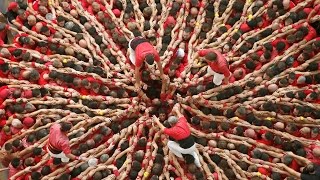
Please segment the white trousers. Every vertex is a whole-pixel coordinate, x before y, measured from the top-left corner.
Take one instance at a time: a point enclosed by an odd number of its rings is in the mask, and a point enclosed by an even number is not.
[[[129,50],[129,58],[133,65],[137,65],[135,64],[136,60],[136,57],[135,52],[131,47],[130,45],[133,39],[136,39],[134,38],[130,40],[129,43],[128,52]]]
[[[168,148],[172,151],[173,155],[174,153],[177,157],[182,158],[183,158],[182,154],[189,154],[193,156],[195,160],[195,164],[197,167],[201,167],[200,161],[197,153],[196,152],[196,148],[195,144],[189,148],[187,149],[181,148],[179,144],[174,141],[169,140],[167,144]]]
[[[209,75],[213,75],[214,76],[213,79],[213,83],[218,86],[222,84],[222,82],[225,77],[224,75],[216,72],[211,69],[210,66],[208,66],[207,71],[207,72]]]
[[[48,147],[47,146],[47,151],[51,157],[56,158],[60,158],[62,162],[67,163],[65,162],[69,162],[69,158],[65,155],[66,154],[62,152],[58,154],[54,154],[50,151]]]

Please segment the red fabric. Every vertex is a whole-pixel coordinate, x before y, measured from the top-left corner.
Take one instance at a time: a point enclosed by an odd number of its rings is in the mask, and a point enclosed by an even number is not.
[[[1,119],[0,122],[0,126],[1,128],[6,125],[6,119]]]
[[[48,141],[53,147],[58,149],[62,151],[66,154],[70,154],[71,153],[69,141],[68,137],[60,131],[61,125],[57,123],[53,125],[52,125],[50,129],[49,137],[49,141]]]
[[[6,88],[1,90],[0,91],[0,99],[4,100],[7,99],[7,98],[10,94],[10,90]]]
[[[7,35],[7,30],[9,29],[9,25],[7,24],[4,30],[0,31],[0,40],[4,40]]]
[[[259,172],[264,175],[269,176],[269,174],[270,174],[268,170],[262,167],[259,167],[258,169],[258,173]]]
[[[30,117],[26,117],[25,119],[24,117],[23,123],[25,126],[30,127],[34,124],[34,119],[33,119]]]
[[[148,54],[152,54],[154,55],[154,59],[157,63],[158,62],[160,61],[160,57],[158,53],[154,48],[149,42],[145,42],[138,45],[135,50],[136,58],[136,62],[135,62],[136,67],[141,67],[144,61],[146,55]]]
[[[10,5],[9,3],[8,9],[9,11],[18,7],[18,3],[16,2],[10,2]]]
[[[309,30],[308,34],[303,38],[308,41],[313,40],[316,36],[317,38],[317,32],[316,31],[312,26],[308,25],[308,30]]]
[[[319,4],[314,7],[314,11],[318,12],[315,14],[320,15],[320,4]]]
[[[32,91],[31,90],[27,90],[23,92],[22,97],[27,98],[32,98],[33,96],[32,95]]]
[[[113,9],[112,11],[116,17],[120,17],[121,13],[122,12],[118,9]]]
[[[83,87],[79,89],[81,90],[79,91],[81,95],[89,95],[90,93],[90,91]]]
[[[48,81],[44,79],[44,75],[49,73],[49,71],[45,70],[47,71],[43,71],[40,75],[38,82],[39,85],[43,85],[48,84]]]
[[[17,169],[12,166],[10,162],[9,169],[9,178],[10,178],[20,171],[21,169],[22,168],[17,168]]]
[[[293,159],[292,162],[289,167],[292,169],[294,169],[294,170],[299,172],[300,171],[300,167],[295,159]]]
[[[175,25],[176,23],[176,19],[175,21],[174,17],[170,16],[169,15],[166,21],[165,21],[163,26],[165,30],[168,26],[169,25]]]
[[[251,30],[251,28],[249,27],[247,23],[243,23],[242,25],[241,23],[240,30],[243,32],[247,32]]]
[[[42,160],[42,156],[36,156],[35,155],[34,160],[36,164],[40,162]]]
[[[289,7],[290,10],[296,6],[296,4],[291,1],[290,0]]]
[[[273,142],[265,139],[259,139],[261,140],[256,140],[257,142],[262,143],[268,146],[270,146],[274,143]]]
[[[305,149],[307,153],[307,154],[306,158],[311,161],[311,162],[316,164],[319,165],[320,165],[320,158],[314,156],[312,152],[313,149],[317,147],[318,146],[312,145],[311,144],[310,148],[305,148]]]
[[[95,13],[94,14],[93,9],[91,5],[90,5],[87,10],[90,14],[94,15]],[[105,5],[104,7],[101,3],[100,6],[100,11],[105,11],[106,10]]]
[[[303,10],[306,14],[310,14],[312,10],[312,8],[304,8]]]
[[[282,38],[278,38],[276,39],[271,43],[273,47],[277,47],[275,46],[280,42],[284,42],[285,44],[285,49],[283,51],[289,48],[290,46],[286,40]]]
[[[174,139],[177,140],[181,140],[187,138],[190,134],[190,130],[187,121],[185,117],[180,117],[179,120],[174,127],[164,129],[164,133],[168,135]]]
[[[12,136],[11,134],[9,135],[8,135],[3,131],[1,131],[0,134],[0,146],[3,146],[7,140],[8,142],[9,138],[10,140]]]
[[[229,77],[231,74],[229,70],[229,65],[227,64],[227,60],[225,58],[219,51],[212,49],[207,49],[203,50],[200,50],[198,53],[200,57],[202,57],[206,56],[209,52],[213,52],[217,54],[217,62],[210,62],[209,65],[211,69],[217,73],[225,74],[224,75],[225,77]]]

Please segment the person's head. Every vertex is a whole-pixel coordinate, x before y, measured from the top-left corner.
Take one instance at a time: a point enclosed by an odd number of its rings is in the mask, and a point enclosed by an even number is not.
[[[319,128],[317,127],[315,127],[311,129],[311,138],[314,138],[318,136],[319,134]]]
[[[313,155],[317,158],[320,158],[320,147],[318,146],[316,146],[312,151]]]
[[[284,123],[280,122],[276,122],[274,125],[274,127],[276,130],[280,130],[280,131],[284,129]]]
[[[11,167],[17,168],[21,165],[21,161],[20,158],[13,158],[10,164],[13,166]]]
[[[68,133],[72,127],[72,123],[68,122],[60,122],[61,129],[60,127],[61,132]]]
[[[6,143],[4,146],[4,148],[6,151],[11,153],[13,151],[13,147],[11,143]]]
[[[307,164],[307,165],[304,169],[305,172],[309,174],[313,173],[315,170],[315,165],[316,164],[311,163]]]
[[[38,156],[42,154],[42,148],[39,147],[35,147],[32,151],[32,152],[34,156]]]
[[[247,129],[246,131],[245,129],[244,136],[255,139],[257,138],[257,136],[256,132],[252,129]]]
[[[33,166],[35,163],[34,158],[30,157],[24,160],[24,165],[28,167],[29,166]]]
[[[173,127],[178,121],[177,117],[175,116],[171,116],[167,119],[169,120],[167,120],[171,127]]]
[[[154,55],[152,54],[147,54],[145,57],[145,61],[148,63],[146,64],[153,65],[155,60],[154,58]]]
[[[218,60],[217,59],[217,54],[213,52],[210,52],[206,54],[205,59],[205,60],[210,62]]]
[[[41,173],[36,171],[32,172],[31,173],[31,180],[40,180],[41,178]]]

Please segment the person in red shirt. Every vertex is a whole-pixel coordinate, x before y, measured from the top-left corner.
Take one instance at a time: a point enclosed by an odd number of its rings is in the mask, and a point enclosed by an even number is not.
[[[204,50],[200,50],[196,55],[195,59],[197,59],[199,57],[204,57],[204,61],[209,65],[207,73],[208,72],[209,75],[214,75],[213,79],[213,83],[217,85],[220,85],[223,81],[224,85],[228,83],[231,76],[231,73],[229,69],[229,65],[228,62],[224,56],[218,50],[212,49],[206,49]]]
[[[13,176],[21,170],[22,170],[22,164],[20,159],[18,158],[14,158],[11,162],[9,166],[9,178]]]
[[[188,154],[192,155],[195,159],[195,162],[196,166],[201,167],[201,166],[198,155],[197,156],[195,142],[192,136],[191,137],[191,132],[188,123],[186,119],[181,113],[179,110],[180,106],[181,105],[177,104],[172,109],[173,113],[177,116],[172,116],[168,118],[168,121],[171,127],[172,128],[165,128],[159,120],[159,119],[154,116],[153,117],[154,122],[160,127],[161,131],[162,131],[171,138],[174,140],[169,140],[167,145],[170,150],[179,158],[183,158],[182,154]]]
[[[59,122],[61,123],[56,123],[52,125],[50,129],[49,138],[47,146],[47,150],[50,156],[56,158],[60,158],[62,162],[66,162],[65,163],[69,161],[69,159],[75,160],[79,160],[80,159],[84,160],[86,158],[81,158],[71,154],[71,152],[69,140],[67,134],[71,128],[72,124],[68,122]]]
[[[137,37],[131,40],[130,39],[128,52],[130,53],[129,58],[131,62],[135,67],[135,80],[136,78],[135,87],[139,89],[141,85],[140,72],[141,67],[143,66],[143,62],[146,61],[148,65],[153,65],[155,60],[156,62],[160,72],[160,78],[164,80],[165,76],[164,78],[163,68],[161,63],[159,54],[148,40],[142,37]]]

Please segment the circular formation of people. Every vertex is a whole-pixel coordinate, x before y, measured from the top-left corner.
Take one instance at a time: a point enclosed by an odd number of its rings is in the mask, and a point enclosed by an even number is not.
[[[0,163],[4,166],[0,171],[7,172],[10,180],[54,180],[148,179],[155,180],[159,179],[178,180],[190,179],[201,180],[258,180],[262,179],[283,180],[320,180],[320,174],[320,13],[320,0],[75,0],[18,0],[9,4],[5,17],[6,22],[0,23],[0,148]]]

